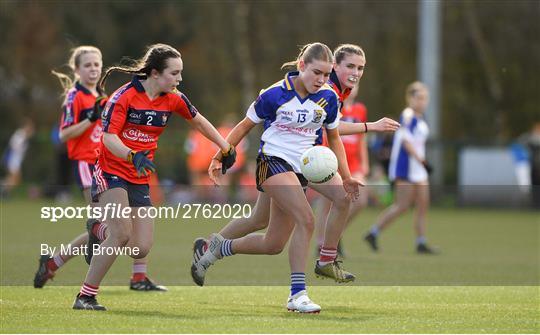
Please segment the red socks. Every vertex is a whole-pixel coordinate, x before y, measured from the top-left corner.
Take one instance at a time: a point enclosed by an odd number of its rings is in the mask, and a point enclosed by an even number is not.
[[[337,255],[337,248],[327,248],[323,246],[320,251],[320,253],[319,264],[320,264],[324,265],[332,262],[336,259]]]
[[[137,282],[144,281],[146,277],[147,269],[147,264],[143,263],[134,263],[132,269],[132,281]]]
[[[83,284],[80,291],[80,295],[92,296],[96,296],[98,292],[99,286],[95,286],[85,283],[83,283]]]

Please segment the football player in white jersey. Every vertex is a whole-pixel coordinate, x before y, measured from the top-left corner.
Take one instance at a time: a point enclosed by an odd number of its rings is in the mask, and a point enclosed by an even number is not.
[[[348,44],[344,44],[336,48],[334,55],[336,61],[333,72],[334,80],[329,80],[329,82],[340,98],[345,98],[349,93],[352,87],[357,84],[362,72],[365,59],[364,53],[359,46]],[[256,204],[252,212],[250,217],[234,219],[221,229],[219,234],[228,239],[243,237],[250,233],[266,228],[268,224],[270,216],[270,198],[267,193],[259,192]],[[367,130],[377,132],[394,131],[399,128],[399,123],[389,118],[382,118],[375,122],[360,123],[340,122],[338,128],[341,135],[356,134],[363,133]],[[339,282],[345,282],[353,280],[354,276],[346,271],[342,270],[338,262],[332,262],[321,266],[321,262],[316,264],[316,271],[323,276],[330,277]],[[194,244],[194,256],[193,263],[197,262],[207,249],[207,240],[203,238],[198,238]],[[343,227],[341,226],[337,229],[331,230],[331,234],[325,236],[335,239],[335,242],[339,241]],[[220,168],[219,165],[214,166],[219,172]],[[337,221],[333,220],[328,227]],[[213,173],[212,168],[208,172]],[[324,215],[327,217],[328,211]]]
[[[414,203],[416,208],[415,227],[417,236],[416,249],[418,253],[429,254],[434,253],[434,249],[427,245],[425,236],[426,224],[426,216],[429,206],[429,184],[428,175],[431,169],[425,158],[425,146],[429,133],[428,125],[424,119],[424,112],[428,104],[429,98],[428,88],[422,82],[414,82],[407,87],[406,94],[406,99],[408,106],[401,114],[400,122],[402,126],[396,133],[394,137],[390,161],[389,172],[390,179],[395,182],[395,202],[381,213],[378,219],[366,236],[365,239],[374,251],[378,251],[378,237],[381,231],[389,226],[397,217],[405,212]]]
[[[270,221],[266,233],[262,234],[253,233],[238,239],[226,239],[219,234],[212,234],[207,251],[192,267],[192,276],[197,285],[202,285],[207,268],[218,259],[235,254],[277,254],[281,252],[290,238],[289,259],[291,274],[291,291],[287,304],[288,310],[306,313],[319,313],[320,306],[312,302],[307,295],[305,280],[305,268],[308,255],[308,249],[314,228],[314,217],[304,192],[308,183],[300,171],[300,158],[303,152],[321,141],[323,126],[327,131],[329,146],[337,156],[340,175],[335,176],[325,184],[335,187],[319,187],[315,189],[333,200],[346,220],[351,199],[358,197],[360,182],[352,178],[349,171],[343,146],[337,129],[339,122],[339,100],[337,95],[327,83],[333,66],[333,54],[327,46],[321,43],[312,43],[303,47],[297,59],[293,62],[285,63],[284,67],[294,66],[298,71],[287,73],[284,79],[263,91],[248,110],[246,118],[237,125],[227,137],[233,143],[238,143],[256,124],[264,123],[264,130],[261,139],[256,172],[257,188],[271,197],[270,212]],[[218,153],[209,170],[214,172],[220,158]]]

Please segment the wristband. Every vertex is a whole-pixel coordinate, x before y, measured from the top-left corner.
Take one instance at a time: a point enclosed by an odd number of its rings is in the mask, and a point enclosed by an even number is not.
[[[133,163],[133,157],[135,156],[136,152],[132,150],[131,149],[127,156],[127,160],[129,163]]]

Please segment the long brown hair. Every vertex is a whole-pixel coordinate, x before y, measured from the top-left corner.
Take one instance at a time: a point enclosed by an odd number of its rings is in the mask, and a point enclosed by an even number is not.
[[[355,54],[365,58],[365,54],[363,50],[360,46],[353,44],[343,44],[341,45],[340,45],[335,49],[333,54],[335,59],[336,64],[340,64],[341,62],[345,57],[346,56],[351,54]]]
[[[113,66],[107,69],[99,84],[100,89],[104,90],[104,87],[108,76],[115,71],[132,74],[149,76],[154,69],[160,73],[167,67],[166,61],[170,58],[181,58],[180,52],[171,46],[166,44],[155,44],[149,46],[144,56],[138,60],[132,61],[133,65],[117,66]]]

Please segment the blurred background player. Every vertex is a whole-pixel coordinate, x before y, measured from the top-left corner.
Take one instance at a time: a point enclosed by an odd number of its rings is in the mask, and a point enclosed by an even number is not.
[[[518,143],[522,144],[528,149],[528,153],[530,165],[530,176],[529,176],[532,199],[531,199],[533,208],[540,209],[540,120],[532,124],[530,131],[522,135],[518,139]]]
[[[415,219],[416,241],[416,252],[423,254],[432,254],[436,251],[427,245],[425,236],[426,226],[426,217],[430,200],[428,176],[432,169],[426,160],[426,143],[429,133],[428,125],[424,119],[424,113],[429,101],[429,94],[427,86],[420,82],[413,82],[406,88],[406,101],[408,106],[402,113],[400,118],[401,128],[395,133],[389,169],[389,178],[395,182],[395,200],[393,204],[382,212],[365,238],[372,250],[377,251],[379,234],[386,228],[400,215],[407,211],[413,203],[416,209]]]
[[[9,196],[9,194],[21,181],[22,176],[21,167],[25,157],[28,146],[29,139],[34,135],[34,122],[29,118],[25,118],[22,126],[14,132],[10,139],[2,160],[8,173],[0,186],[0,196]]]
[[[234,164],[235,156],[234,147],[227,143],[209,121],[201,115],[184,94],[180,93],[176,88],[182,79],[183,64],[180,53],[171,46],[164,44],[150,45],[143,57],[134,62],[132,66],[115,66],[108,69],[100,82],[100,87],[103,88],[108,77],[112,72],[117,71],[134,75],[131,81],[115,91],[109,100],[102,115],[104,133],[92,181],[92,200],[103,206],[107,204],[114,204],[123,208],[130,207],[132,215],[127,217],[112,217],[107,221],[107,225],[97,222],[88,227],[89,235],[89,252],[93,250],[94,244],[101,244],[101,249],[126,247],[125,252],[135,259],[145,258],[150,251],[153,243],[154,219],[144,214],[152,204],[149,193],[150,174],[156,170],[153,161],[159,138],[173,114],[181,115],[192,127],[197,129],[218,145],[223,154],[223,173]],[[73,309],[90,310],[107,310],[95,300],[100,284],[119,254],[98,254],[94,256],[90,253],[90,266],[81,288],[74,301]],[[142,207],[146,207],[146,211],[138,211]]]
[[[208,175],[208,168],[217,149],[216,145],[199,132],[194,130],[190,130],[185,143],[185,150],[187,154],[187,164],[190,177],[191,190],[195,192],[196,200],[201,201],[222,202],[228,199],[234,198],[235,193],[228,188],[232,187],[236,187],[243,171],[245,162],[246,139],[240,142],[236,147],[236,161],[234,166],[230,169],[228,169],[226,174],[221,177],[221,183],[226,189],[217,191],[213,186],[214,184]],[[224,138],[231,132],[235,124],[235,115],[228,114],[217,130]]]
[[[55,71],[51,71],[60,81],[64,90],[63,111],[60,124],[59,139],[67,144],[68,156],[72,163],[75,179],[86,201],[91,205],[90,190],[92,182],[92,177],[102,135],[101,111],[106,100],[105,93],[97,85],[102,72],[102,55],[100,50],[93,46],[80,46],[73,49],[68,64],[72,72],[72,76]],[[44,255],[40,257],[38,269],[34,278],[34,288],[42,288],[50,278],[54,277],[57,270],[74,257],[70,252],[63,254],[59,252],[53,255]],[[130,283],[130,289],[140,291],[166,291],[166,287],[155,285],[146,275],[147,259],[139,259],[134,261]],[[72,249],[87,245],[89,233],[85,232],[70,242]]]

